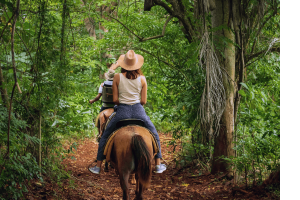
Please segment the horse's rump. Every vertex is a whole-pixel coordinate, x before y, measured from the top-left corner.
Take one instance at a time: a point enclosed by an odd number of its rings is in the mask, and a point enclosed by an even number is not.
[[[131,144],[131,138],[133,135],[133,133],[137,133],[138,135],[142,135],[143,138],[147,138],[147,140],[151,140],[152,142],[152,148],[151,148],[149,143],[149,148],[153,149],[152,150],[152,154],[150,155],[158,153],[159,149],[158,143],[153,133],[151,133],[151,131],[146,128],[136,125],[128,125],[130,126],[122,127],[120,128],[111,134],[110,135],[108,138],[104,147],[104,153],[102,153],[106,156],[106,160],[109,162],[110,160],[113,147],[114,144],[116,143],[115,138],[117,136],[123,138],[127,136],[129,133],[130,137],[130,141],[128,141],[128,144]]]
[[[130,172],[130,173],[135,172],[139,175],[139,180],[143,185],[147,186],[150,184],[151,174],[151,163],[154,156],[153,149],[153,144],[152,137],[148,130],[148,129],[138,126],[128,126],[120,129],[113,139],[113,148],[111,158],[111,160],[115,165],[118,169],[119,173]]]

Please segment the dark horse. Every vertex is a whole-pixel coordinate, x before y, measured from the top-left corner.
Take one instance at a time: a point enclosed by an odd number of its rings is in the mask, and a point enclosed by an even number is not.
[[[154,157],[152,139],[147,129],[140,126],[131,125],[118,129],[113,141],[113,145],[110,158],[110,161],[119,177],[121,187],[123,191],[123,200],[129,200],[129,194],[128,183],[130,174],[135,174],[135,180],[131,180],[133,184],[136,180],[136,199],[143,199],[142,196],[143,191],[150,185],[152,170],[151,164]],[[104,116],[103,124],[107,119],[109,117]]]

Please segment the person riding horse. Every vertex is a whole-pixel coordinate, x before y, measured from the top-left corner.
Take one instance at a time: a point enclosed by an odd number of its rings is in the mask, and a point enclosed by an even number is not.
[[[104,123],[100,122],[104,117],[104,112],[101,112],[107,109],[112,109],[112,111],[108,111],[108,113],[112,113],[113,112],[113,108],[115,105],[111,97],[112,97],[112,94],[108,94],[110,95],[109,97],[106,91],[107,91],[107,86],[111,91],[114,75],[115,75],[115,71],[111,69],[110,68],[108,72],[104,74],[105,76],[106,81],[105,81],[101,84],[99,88],[98,95],[93,99],[88,102],[91,104],[92,104],[100,99],[101,95],[102,97],[102,105],[99,114],[96,119],[95,121],[95,125],[98,129],[98,133],[97,140],[98,141],[101,136],[102,132],[101,133],[102,127],[100,126]]]
[[[108,72],[104,74],[105,76],[106,81],[105,81],[101,84],[99,88],[98,95],[93,99],[88,102],[91,104],[92,104],[97,101],[99,100],[102,95],[103,89],[104,84],[112,84],[113,79],[115,74],[115,71],[111,69],[110,68]],[[114,103],[107,103],[103,102],[102,106],[99,113],[100,113],[104,110],[109,108],[113,108],[114,107]]]
[[[116,64],[111,66],[110,70],[114,70],[121,65],[121,73],[115,74],[113,82],[113,101],[117,106],[116,113],[107,126],[103,133],[99,143],[97,157],[97,165],[93,167],[89,168],[89,171],[95,174],[99,174],[101,170],[102,163],[105,158],[104,152],[104,148],[106,141],[109,136],[114,130],[118,121],[122,120],[127,119],[139,119],[145,122],[145,127],[149,129],[154,135],[157,141],[159,148],[159,152],[155,156],[155,173],[161,173],[166,170],[166,165],[161,164],[160,160],[162,157],[161,151],[160,140],[157,131],[154,126],[149,117],[147,116],[143,106],[147,101],[147,84],[145,76],[142,73],[141,68],[144,62],[143,56],[136,54],[133,50],[129,50],[125,55],[121,55]]]

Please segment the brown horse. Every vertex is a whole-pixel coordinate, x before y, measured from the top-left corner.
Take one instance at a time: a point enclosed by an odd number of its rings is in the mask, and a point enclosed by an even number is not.
[[[97,118],[97,120],[96,125],[98,129],[98,137],[101,137],[104,131],[105,125],[109,117],[114,111],[114,109],[112,108],[108,108],[101,112]]]
[[[123,191],[123,200],[129,200],[128,184],[129,176],[132,175],[131,184],[136,184],[136,199],[142,199],[142,192],[150,185],[152,170],[151,163],[154,157],[152,139],[147,129],[140,126],[131,125],[119,129],[116,135],[113,140],[113,146],[110,161],[114,168],[120,180],[120,184]],[[104,110],[100,118],[100,128],[99,132],[101,137],[105,129],[105,125],[108,119],[112,112],[109,108],[106,113]],[[105,169],[108,170],[106,161],[105,165]]]
[[[114,111],[114,109],[113,108],[109,108],[104,110],[98,115],[96,123],[96,127],[98,128],[98,133],[97,140],[99,141],[102,136],[103,133],[106,125],[106,123],[108,119]],[[108,169],[108,162],[105,162],[105,166],[104,171],[106,172],[110,171]]]
[[[151,162],[154,157],[153,151],[152,140],[148,130],[139,126],[132,125],[121,128],[118,132],[114,138],[114,142],[111,154],[111,162],[115,168],[116,172],[119,176],[120,182],[121,187],[123,191],[123,200],[129,200],[128,182],[130,174],[135,173],[136,185],[136,199],[143,199],[142,196],[143,191],[150,185],[152,169],[151,166]]]

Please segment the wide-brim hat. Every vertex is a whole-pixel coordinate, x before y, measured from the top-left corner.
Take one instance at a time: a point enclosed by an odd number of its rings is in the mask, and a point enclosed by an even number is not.
[[[110,70],[106,73],[104,73],[105,79],[108,80],[113,80],[115,73],[115,71],[111,69],[108,69]]]
[[[124,54],[119,57],[118,62],[119,65],[126,70],[131,71],[136,70],[142,67],[144,60],[143,56],[142,56],[138,54],[134,54],[136,53],[132,50],[129,50],[124,56]]]

